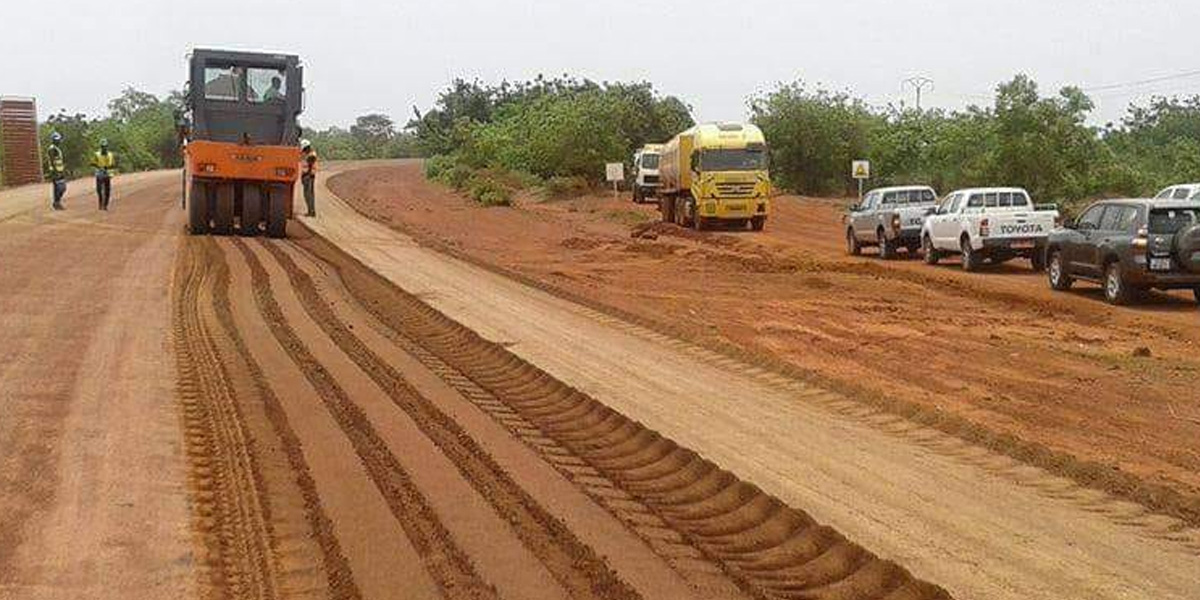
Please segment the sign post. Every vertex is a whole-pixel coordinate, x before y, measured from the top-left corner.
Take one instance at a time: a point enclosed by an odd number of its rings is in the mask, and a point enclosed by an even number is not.
[[[614,192],[614,199],[619,196],[619,182],[625,180],[624,163],[619,162],[617,163],[606,163],[606,180],[612,183]]]
[[[852,177],[857,180],[858,184],[859,197],[858,198],[860,206],[863,199],[863,193],[864,181],[870,178],[870,162],[866,160],[854,160],[852,163]]]

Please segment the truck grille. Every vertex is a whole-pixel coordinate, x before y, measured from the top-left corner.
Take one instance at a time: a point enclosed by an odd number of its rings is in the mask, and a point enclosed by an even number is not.
[[[738,198],[753,197],[755,189],[755,182],[746,182],[744,183],[716,183],[716,189],[719,197]]]
[[[643,178],[645,184],[655,184],[659,183],[659,175],[644,175]]]

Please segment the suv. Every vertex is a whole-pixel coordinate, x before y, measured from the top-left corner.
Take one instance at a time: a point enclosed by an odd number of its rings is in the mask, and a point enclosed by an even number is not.
[[[1192,183],[1172,186],[1160,191],[1155,197],[1155,199],[1163,200],[1172,199],[1177,200],[1196,199],[1200,199],[1200,183]]]
[[[1150,289],[1192,289],[1200,303],[1200,200],[1135,199],[1101,201],[1089,206],[1077,220],[1052,233],[1047,245],[1049,284],[1055,290],[1068,290],[1077,278],[1103,283],[1106,300],[1114,304],[1126,304],[1135,298],[1139,291]]]
[[[926,186],[905,186],[884,188],[870,191],[865,197],[861,205],[852,206],[845,220],[847,227],[846,231],[847,251],[853,255],[859,255],[863,246],[878,246],[881,259],[894,259],[898,247],[906,247],[910,255],[915,255],[920,245],[920,231],[925,218],[936,206],[937,196],[933,188]]]
[[[921,235],[923,253],[927,264],[937,264],[943,255],[961,253],[964,271],[977,271],[986,259],[994,264],[1020,257],[1029,258],[1035,271],[1044,269],[1046,239],[1058,220],[1058,210],[1052,205],[1035,207],[1024,188],[976,188],[956,191],[945,198],[933,214],[925,220]]]

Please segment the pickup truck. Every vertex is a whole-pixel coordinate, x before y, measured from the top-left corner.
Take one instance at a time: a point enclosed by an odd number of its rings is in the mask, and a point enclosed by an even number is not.
[[[1076,279],[1098,282],[1103,286],[1106,300],[1113,304],[1126,304],[1137,298],[1144,289],[1191,289],[1200,303],[1200,200],[1133,199],[1100,201],[1088,207],[1078,219],[1053,232],[1048,239],[1048,279],[1052,290],[1068,290]]]
[[[960,189],[945,197],[933,214],[926,218],[920,235],[925,261],[929,264],[937,264],[942,257],[949,254],[961,254],[963,269],[969,271],[978,270],[986,259],[994,264],[1020,257],[1029,258],[1035,271],[1045,269],[1045,248],[1048,235],[1055,227],[1060,214],[1054,206],[1035,207],[1026,190],[1019,188],[997,188]]]
[[[852,255],[860,255],[863,247],[874,246],[879,248],[879,256],[884,259],[895,258],[898,247],[905,247],[910,255],[915,255],[920,245],[920,234],[925,217],[933,211],[937,202],[936,192],[929,186],[905,186],[876,189],[866,194],[861,204],[850,208],[845,220],[846,226],[847,252]]]
[[[1175,200],[1200,199],[1200,183],[1191,183],[1172,186],[1161,190],[1154,198],[1158,200]]]

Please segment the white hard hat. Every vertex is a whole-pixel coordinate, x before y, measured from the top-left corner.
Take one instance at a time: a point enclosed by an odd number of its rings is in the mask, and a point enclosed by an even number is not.
[[[300,139],[299,144],[302,149],[305,148],[311,147],[311,144],[310,140],[306,139]]]

